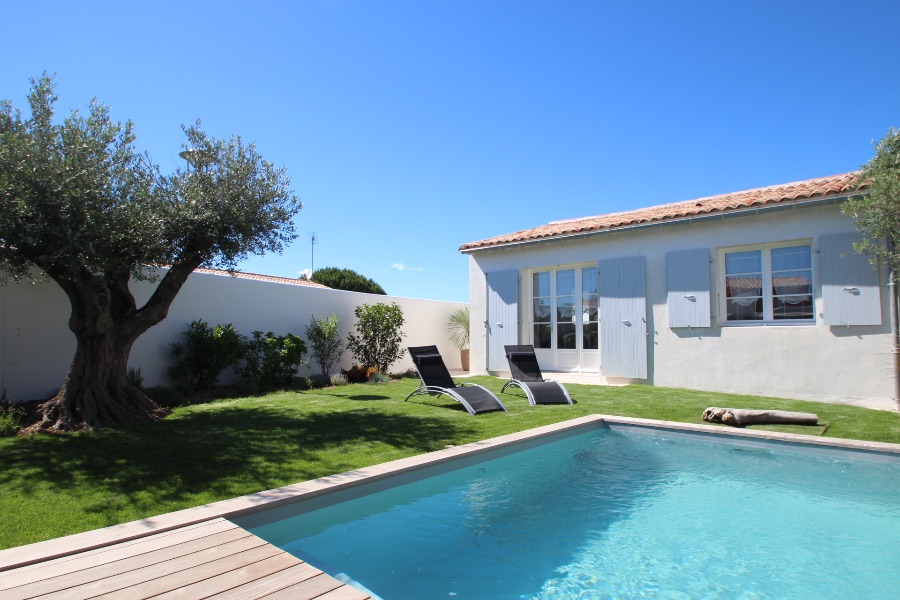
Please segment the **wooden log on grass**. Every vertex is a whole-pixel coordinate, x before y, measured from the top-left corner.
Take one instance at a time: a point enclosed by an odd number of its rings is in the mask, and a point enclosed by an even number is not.
[[[806,425],[818,425],[818,418],[816,414],[799,412],[774,410],[758,410],[710,407],[704,410],[702,417],[704,421],[721,423],[738,427],[756,424],[783,424]]]

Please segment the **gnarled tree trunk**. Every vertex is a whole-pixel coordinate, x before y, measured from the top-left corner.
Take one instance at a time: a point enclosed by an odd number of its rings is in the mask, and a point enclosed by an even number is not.
[[[156,404],[129,381],[127,369],[131,348],[141,334],[164,319],[172,301],[189,275],[199,263],[198,258],[172,267],[165,275],[144,307],[138,309],[128,287],[130,273],[119,273],[101,278],[83,269],[76,278],[54,277],[53,272],[47,272],[68,295],[72,308],[69,326],[75,335],[77,343],[76,354],[61,389],[55,396],[41,405],[41,420],[22,430],[23,434],[42,432],[61,433],[97,428],[129,422],[155,421],[164,418],[168,412]]]
[[[121,423],[159,420],[168,412],[157,405],[130,382],[127,373],[128,358],[133,342],[123,341],[112,333],[79,339],[75,357],[64,382],[57,395],[41,406],[42,420],[26,430],[26,433],[37,432],[63,433],[83,429],[92,429]]]

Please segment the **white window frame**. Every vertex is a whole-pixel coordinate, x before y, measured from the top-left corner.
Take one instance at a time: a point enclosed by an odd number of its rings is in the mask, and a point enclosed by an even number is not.
[[[598,348],[588,349],[583,348],[583,321],[573,321],[576,325],[576,347],[572,349],[561,349],[557,347],[557,334],[555,317],[557,306],[557,273],[561,271],[575,270],[575,288],[572,293],[576,301],[576,314],[583,314],[583,302],[584,296],[582,287],[583,281],[582,270],[598,270],[595,262],[529,268],[525,271],[527,308],[525,314],[525,333],[530,343],[535,344],[534,331],[534,275],[538,273],[550,273],[551,286],[550,291],[552,322],[551,348],[536,348],[537,352],[556,353],[577,353],[579,357],[580,370],[590,370],[593,366],[584,364],[584,353],[596,353],[599,358],[599,313],[597,322],[598,332]]]
[[[717,281],[720,292],[718,296],[719,314],[719,322],[721,326],[748,326],[815,325],[817,321],[816,296],[817,283],[816,276],[816,264],[814,247],[811,238],[794,240],[716,248]],[[771,250],[796,246],[808,246],[810,253],[810,268],[812,311],[812,317],[807,319],[775,319],[773,314],[772,269]],[[762,288],[763,320],[728,320],[726,272],[726,254],[750,251],[761,250],[762,268]]]

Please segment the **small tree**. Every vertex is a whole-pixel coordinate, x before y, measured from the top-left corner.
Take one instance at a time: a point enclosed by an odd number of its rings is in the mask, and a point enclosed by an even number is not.
[[[339,327],[339,318],[333,313],[330,317],[324,318],[312,317],[311,321],[305,331],[306,336],[312,347],[311,353],[320,366],[322,375],[327,378],[331,375],[335,364],[339,363],[344,351],[343,342],[340,336]]]
[[[876,154],[860,171],[855,184],[858,191],[866,190],[864,194],[851,199],[843,205],[843,211],[856,220],[858,229],[868,235],[854,248],[860,252],[867,253],[886,260],[895,275],[900,271],[900,131],[892,128],[884,138],[875,146]],[[880,244],[878,240],[887,240],[887,245]]]
[[[334,289],[367,293],[386,295],[385,289],[373,280],[362,275],[357,272],[350,269],[344,269],[332,267],[317,270],[310,276],[311,281],[325,285]]]
[[[386,372],[389,366],[403,355],[403,350],[400,344],[404,335],[401,328],[405,321],[402,310],[397,303],[386,304],[381,303],[373,305],[364,304],[355,308],[355,314],[358,320],[355,327],[357,334],[349,333],[347,346],[357,360],[364,368],[373,367],[379,372]]]

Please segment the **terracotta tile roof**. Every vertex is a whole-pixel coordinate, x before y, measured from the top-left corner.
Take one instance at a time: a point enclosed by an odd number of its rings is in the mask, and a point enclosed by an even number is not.
[[[196,268],[193,273],[209,274],[221,276],[232,276],[242,279],[247,279],[294,285],[327,289],[331,289],[330,287],[314,282],[306,280],[265,275],[235,271],[232,273],[225,270],[202,268]]]
[[[844,174],[720,195],[617,213],[582,218],[557,221],[538,227],[474,242],[463,244],[459,249],[464,252],[511,244],[534,242],[553,238],[587,234],[608,230],[733,211],[753,207],[786,204],[831,196],[839,197],[852,191],[857,173],[853,172]]]

